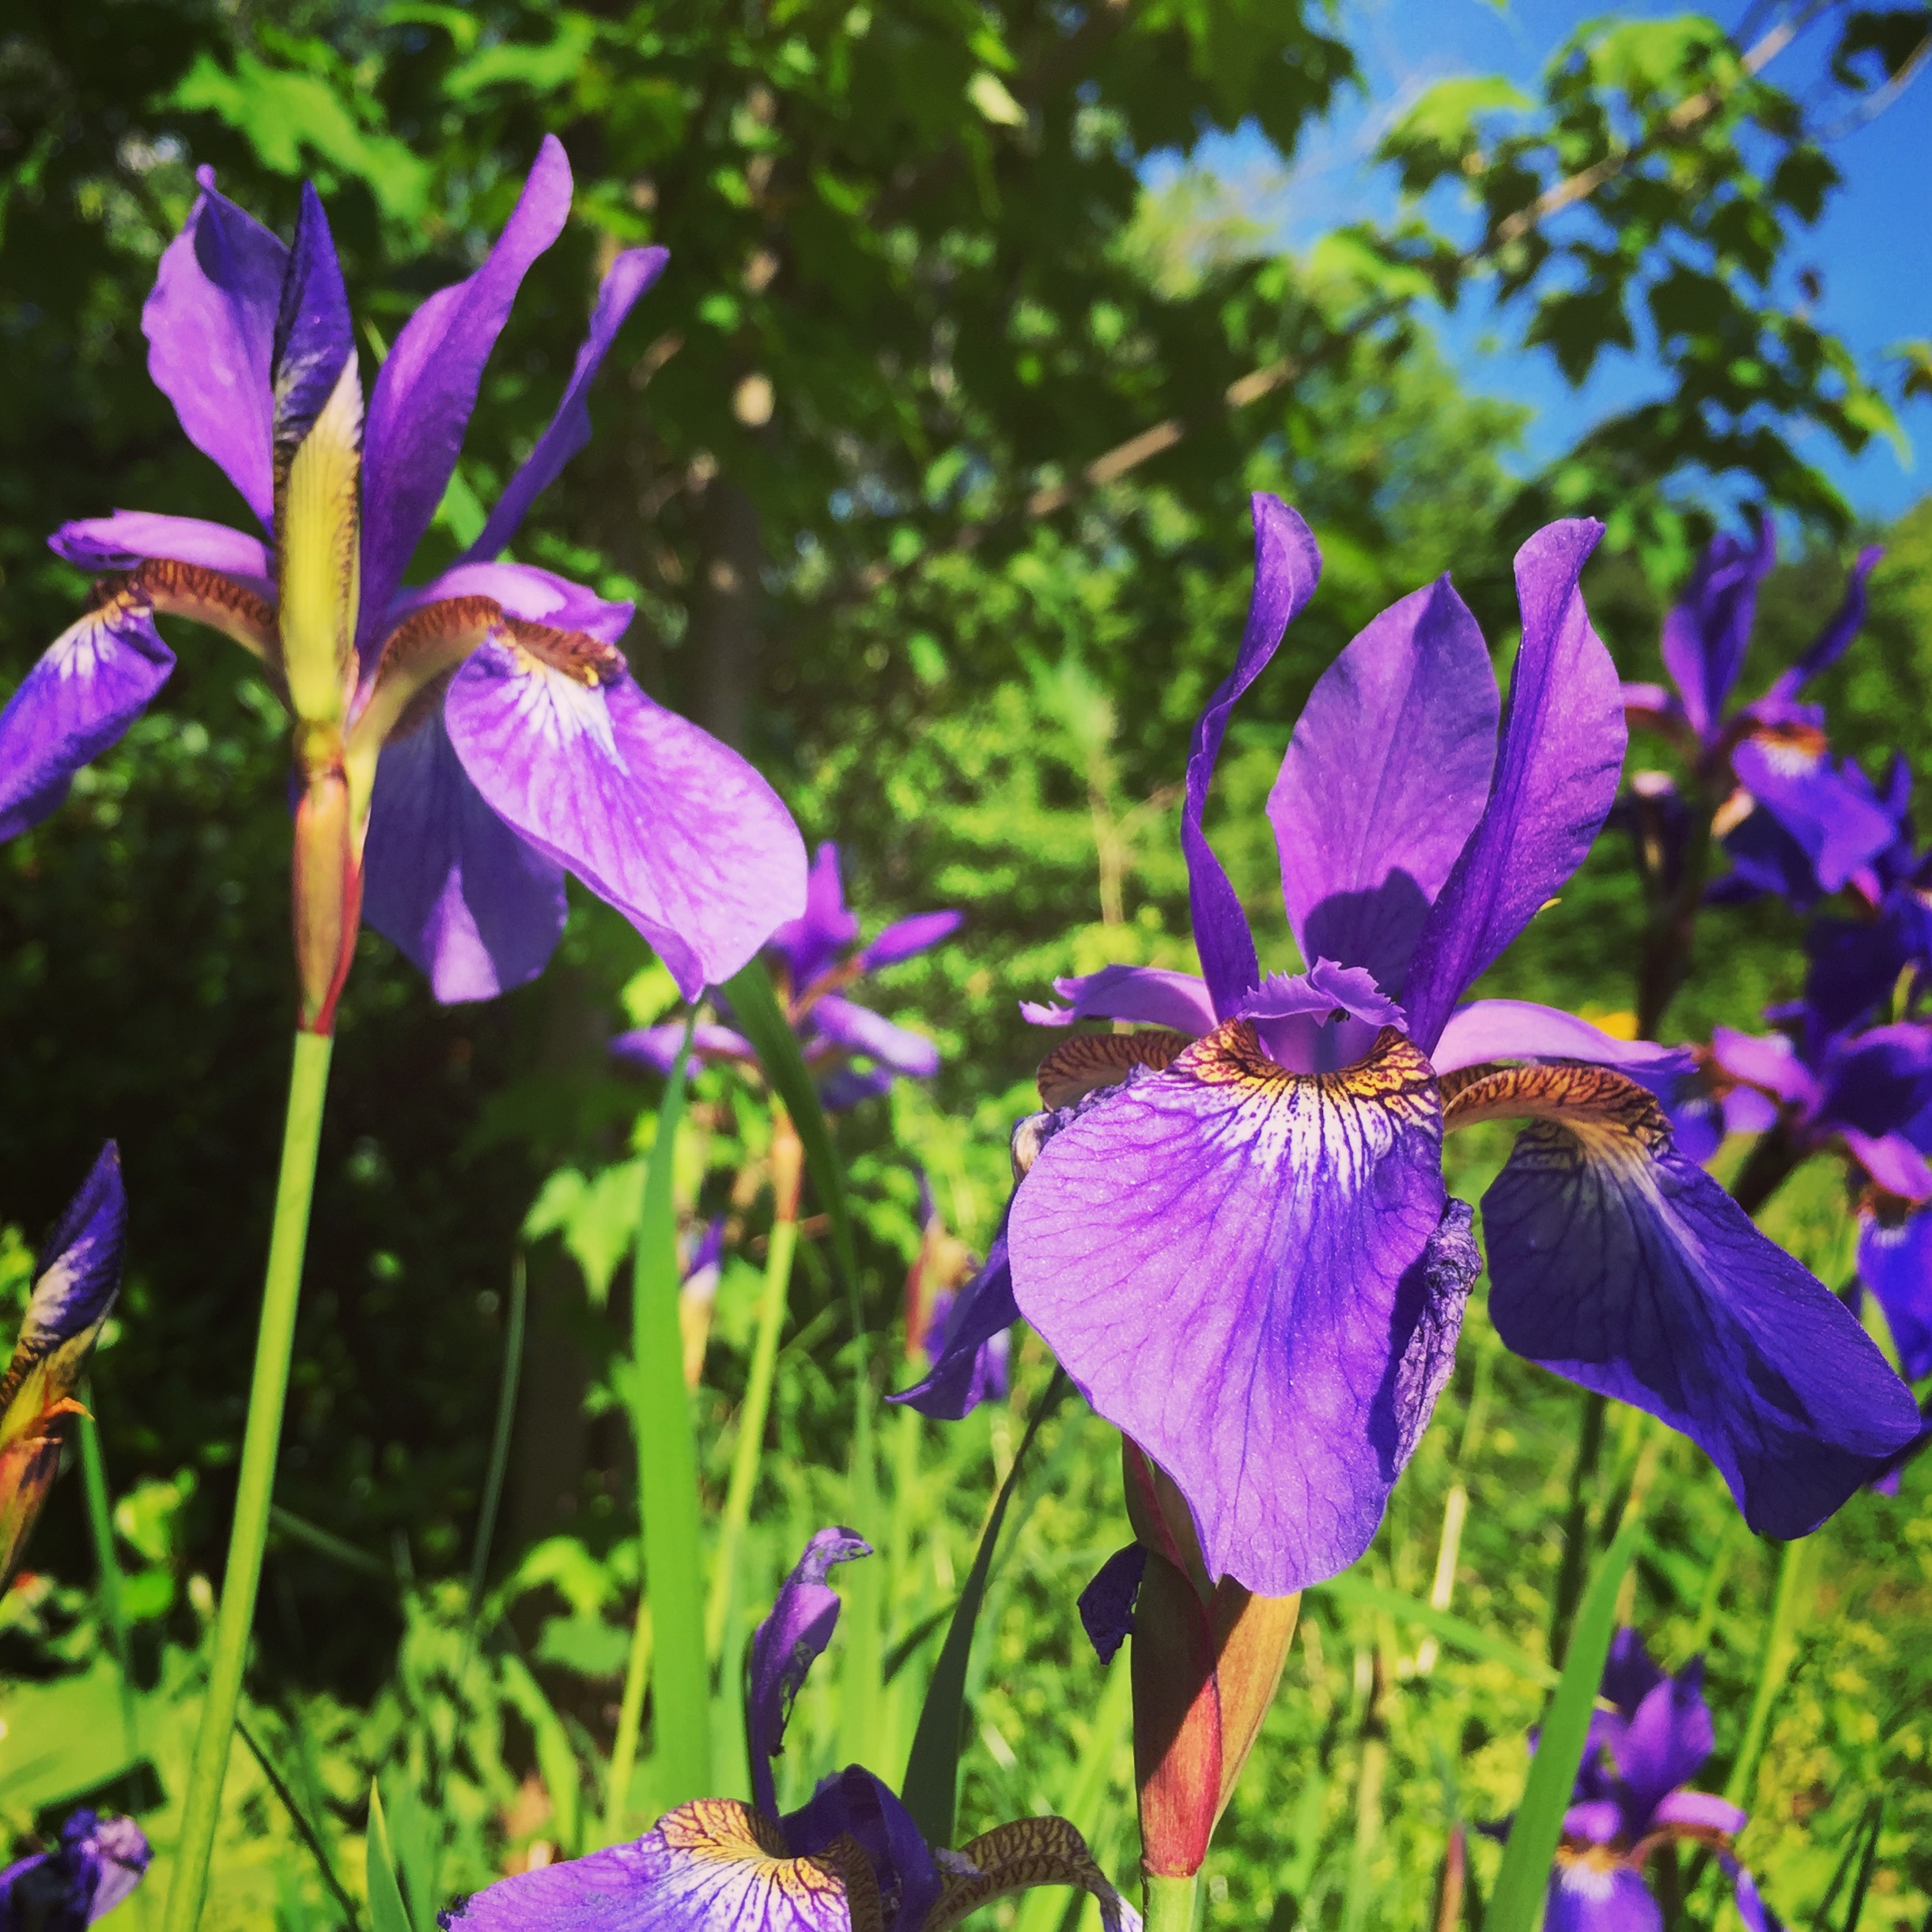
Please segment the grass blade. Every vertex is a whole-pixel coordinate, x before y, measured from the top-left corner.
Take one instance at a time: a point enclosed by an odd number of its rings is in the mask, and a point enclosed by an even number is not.
[[[373,1932],[415,1932],[406,1909],[396,1873],[377,1783],[372,1779],[365,1854],[365,1882]]]
[[[1614,1631],[1619,1590],[1642,1539],[1642,1518],[1633,1510],[1595,1567],[1573,1624],[1561,1679],[1548,1705],[1522,1803],[1513,1820],[1486,1918],[1484,1932],[1534,1932],[1543,1912],[1548,1881],[1587,1739],[1591,1717]]]
[[[998,1493],[932,1677],[913,1739],[902,1790],[902,1800],[930,1844],[946,1847],[952,1843],[966,1680],[975,1624],[983,1601],[1002,1525],[1035,1436],[1069,1386],[1064,1371],[1057,1369],[1034,1409],[1005,1481]]]
[[[520,1250],[512,1261],[510,1301],[497,1411],[486,1480],[476,1528],[467,1600],[467,1620],[473,1635],[480,1607],[508,1461],[520,1372],[527,1298],[526,1262]]]
[[[1435,1635],[1442,1643],[1469,1655],[1500,1664],[1545,1688],[1554,1689],[1561,1680],[1556,1669],[1468,1620],[1348,1571],[1312,1587],[1333,1601],[1389,1615]]]
[[[360,1920],[354,1901],[338,1877],[319,1836],[247,1722],[238,1715],[236,1727],[238,1735],[255,1760],[315,1862],[325,1885],[337,1905],[351,1932],[360,1932]]]

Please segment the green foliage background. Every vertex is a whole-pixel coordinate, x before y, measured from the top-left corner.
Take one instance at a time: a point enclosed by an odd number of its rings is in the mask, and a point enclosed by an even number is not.
[[[10,687],[85,593],[43,535],[113,505],[233,517],[240,509],[148,384],[138,309],[208,162],[243,205],[286,229],[301,178],[330,202],[369,365],[430,289],[467,271],[510,207],[537,140],[558,132],[578,179],[577,214],[525,286],[418,575],[478,527],[486,505],[554,406],[602,264],[618,246],[667,244],[673,263],[625,334],[593,399],[596,433],[518,554],[637,601],[633,666],[648,689],[747,747],[812,837],[837,837],[868,929],[908,910],[953,905],[959,940],[883,983],[894,1014],[934,1034],[947,1068],[841,1129],[860,1207],[873,1364],[901,1381],[897,1283],[917,1246],[915,1163],[951,1223],[983,1245],[1007,1191],[1005,1134],[1028,1105],[1036,1038],[1015,1004],[1110,959],[1190,966],[1176,782],[1195,713],[1223,672],[1247,593],[1246,491],[1283,492],[1322,543],[1316,605],[1243,704],[1210,825],[1276,965],[1291,957],[1260,805],[1319,670],[1392,597],[1451,568],[1499,652],[1511,648],[1509,559],[1552,514],[1603,514],[1611,535],[1586,583],[1600,628],[1626,675],[1654,676],[1664,599],[1711,525],[1714,505],[1760,497],[1790,512],[1800,550],[1765,597],[1750,682],[1768,682],[1836,602],[1853,531],[1805,434],[1854,447],[1889,427],[1887,371],[1860,368],[1775,292],[1832,165],[1775,71],[1748,75],[1721,23],[1611,21],[1554,58],[1531,102],[1488,82],[1448,85],[1419,102],[1387,144],[1416,197],[1401,225],[1338,233],[1297,258],[1273,251],[1195,171],[1151,195],[1148,156],[1252,122],[1284,157],[1355,81],[1346,11],[1280,1],[21,6],[0,30],[0,686]],[[251,1696],[255,1726],[353,1874],[370,1773],[381,1771],[405,1873],[433,1890],[481,1883],[531,1839],[584,1843],[637,1580],[631,1461],[614,1380],[626,1284],[617,1253],[644,1095],[613,1076],[601,1053],[664,1003],[630,929],[586,897],[537,984],[486,1007],[437,1009],[410,969],[366,934],[344,1007]],[[284,750],[267,692],[231,652],[184,636],[164,701],[35,833],[0,849],[0,1208],[29,1243],[108,1132],[119,1139],[133,1200],[129,1284],[95,1378],[128,1566],[158,1838],[184,1734],[207,1586],[217,1572],[241,1422],[289,1001]],[[1493,1658],[1417,1664],[1418,1632],[1340,1595],[1314,1598],[1274,1718],[1222,1839],[1210,1921],[1419,1923],[1449,1824],[1507,1813],[1541,1694]],[[1896,1500],[1858,1498],[1828,1533],[1819,1611],[1754,1793],[1745,1845],[1769,1897],[1802,1920],[1871,1793],[1889,1806],[1870,1911],[1915,1926],[1929,1909],[1932,1518],[1923,1467]],[[968,1825],[1096,1793],[1105,1857],[1129,1867],[1124,1706],[1074,1632],[1072,1598],[1121,1533],[1108,1431],[1070,1412],[1050,1429],[996,1585],[972,1684]],[[1473,1499],[1455,1607],[1533,1658],[1544,1653],[1575,1427],[1574,1395],[1496,1353],[1481,1321],[1367,1570],[1425,1595],[1445,1498]],[[896,1775],[929,1662],[1042,1362],[1026,1352],[1013,1406],[946,1433],[888,1425],[883,1686],[864,1756]],[[77,1480],[57,1492],[35,1548],[40,1578],[0,1609],[0,1753],[48,1725],[108,1741],[87,1764],[0,1759],[0,1819],[25,1831],[123,1767]],[[1771,1559],[1738,1540],[1715,1480],[1683,1444],[1665,1450],[1654,1541],[1631,1606],[1673,1663],[1707,1647],[1720,1762],[1735,1748],[1763,1642]],[[1630,346],[1654,361],[1666,396],[1533,471],[1516,405],[1467,393],[1433,345],[1436,302],[1493,297],[1578,378]],[[806,1535],[849,1502],[830,1268],[807,1244],[742,1623]],[[1903,750],[1924,773],[1932,675],[1932,506],[1888,531],[1861,646],[1825,682],[1836,742],[1875,768]],[[1493,989],[1602,1013],[1630,1004],[1635,879],[1614,837],[1510,955]],[[1776,907],[1707,921],[1671,1032],[1750,1023],[1796,989],[1797,922]],[[335,1923],[285,1811],[238,1758],[222,1902],[234,1923]],[[508,1287],[520,1240],[533,1310],[506,1518],[479,1638],[465,1620]],[[752,1277],[728,1274],[701,1397],[708,1480],[720,1485],[743,1389]],[[694,1212],[764,1151],[762,1116],[721,1075],[681,1180]],[[1843,1273],[1843,1206],[1808,1174],[1776,1204],[1777,1226],[1828,1279]],[[794,1789],[850,1752],[830,1671],[802,1703]],[[1911,38],[1882,47],[1854,9],[1824,9],[1867,89],[1904,62]],[[1575,210],[1514,230],[1538,195],[1613,160]],[[1085,475],[1082,467],[1159,425],[1177,431],[1150,460]],[[1481,239],[1449,240],[1460,183]]]

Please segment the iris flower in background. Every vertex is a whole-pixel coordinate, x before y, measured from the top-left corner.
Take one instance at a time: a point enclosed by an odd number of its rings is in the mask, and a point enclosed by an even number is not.
[[[1667,1844],[1685,1843],[1711,1847],[1733,1885],[1737,1908],[1749,1932],[1768,1932],[1778,1923],[1764,1907],[1752,1880],[1730,1849],[1747,1820],[1745,1812],[1718,1797],[1686,1788],[1713,1753],[1714,1726],[1702,1692],[1703,1659],[1698,1657],[1673,1678],[1654,1665],[1635,1631],[1621,1629],[1613,1639],[1602,1682],[1602,1699],[1614,1708],[1596,1710],[1551,1877],[1545,1925],[1548,1932],[1662,1932],[1664,1918],[1643,1876],[1647,1860]]]
[[[951,936],[963,916],[951,909],[917,914],[888,926],[867,945],[859,946],[860,921],[845,904],[837,846],[830,841],[820,845],[809,876],[803,913],[773,932],[766,949],[780,998],[808,1068],[818,1076],[821,1102],[827,1109],[841,1110],[887,1092],[898,1076],[928,1077],[939,1071],[940,1057],[934,1043],[845,997],[845,990],[866,975],[919,955]],[[609,1043],[612,1054],[626,1065],[663,1076],[668,1074],[685,1034],[682,1020],[620,1034]],[[750,1042],[727,1024],[701,1023],[693,1034],[693,1059],[756,1068],[758,1056]],[[714,992],[713,1002],[728,1020],[729,1004]]]
[[[1363,1553],[1447,1375],[1478,1257],[1468,1207],[1446,1197],[1441,1159],[1444,1129],[1510,1117],[1530,1121],[1484,1202],[1492,1316],[1507,1345],[1579,1383],[1657,1414],[1707,1450],[1756,1529],[1790,1537],[1820,1522],[1916,1430],[1912,1401],[1854,1319],[1681,1151],[1654,1097],[1630,1075],[1680,1070],[1686,1059],[1525,1001],[1460,999],[1581,864],[1614,797],[1624,747],[1622,691],[1578,588],[1600,525],[1560,522],[1533,536],[1515,559],[1524,636],[1503,708],[1476,623],[1445,577],[1385,611],[1329,666],[1305,706],[1269,800],[1289,921],[1309,968],[1263,977],[1242,906],[1201,830],[1210,780],[1230,713],[1315,588],[1320,554],[1302,520],[1273,497],[1257,496],[1254,599],[1235,666],[1195,726],[1182,826],[1202,977],[1124,966],[1057,985],[1066,1005],[1029,1011],[1042,1023],[1092,1018],[1150,1023],[1158,1030],[1072,1038],[1040,1070],[1047,1114],[1022,1126],[1019,1186],[962,1340],[1015,1308],[1034,1325],[1090,1401],[1170,1475],[1192,1509],[1208,1572],[1280,1597],[1341,1571]]]
[[[1097,1899],[1108,1932],[1139,1932],[1139,1916],[1114,1892],[1072,1826],[1057,1818],[1028,1818],[995,1828],[956,1851],[928,1846],[891,1790],[858,1765],[826,1778],[800,1809],[781,1816],[773,1771],[797,1690],[831,1638],[841,1605],[825,1578],[832,1566],[871,1552],[851,1530],[830,1527],[812,1538],[752,1640],[747,1688],[754,1805],[729,1799],[701,1799],[677,1807],[637,1841],[499,1881],[439,1918],[447,1932],[605,1932],[621,1924],[667,1932],[946,1932],[991,1900],[1039,1885],[1080,1886]]]
[[[1855,637],[1866,613],[1866,579],[1883,552],[1866,549],[1854,565],[1843,603],[1817,639],[1760,699],[1731,708],[1750,641],[1760,585],[1776,561],[1773,524],[1765,515],[1750,546],[1726,531],[1715,537],[1663,627],[1662,656],[1674,690],[1650,683],[1624,686],[1623,699],[1630,722],[1662,732],[1678,747],[1718,809],[1714,822],[1734,867],[1713,895],[1733,899],[1776,890],[1803,906],[1817,891],[1836,892],[1890,841],[1891,825],[1857,767],[1834,759],[1828,750],[1821,707],[1798,701],[1802,686],[1837,661]],[[1671,788],[1661,774],[1647,773],[1652,807]]]
[[[721,1274],[726,1218],[714,1216],[701,1232],[689,1230],[680,1239],[680,1284],[679,1310],[684,1377],[687,1386],[694,1390],[699,1386]]]
[[[61,1417],[81,1411],[77,1396],[92,1351],[119,1292],[124,1250],[127,1207],[116,1147],[109,1143],[60,1218],[44,1247],[12,1357],[0,1382],[0,1589],[13,1575],[61,1462]]]
[[[625,317],[665,263],[661,248],[626,250],[612,262],[557,414],[512,479],[474,544],[430,582],[406,585],[404,573],[449,484],[486,362],[527,269],[564,228],[572,192],[563,148],[547,137],[502,235],[472,276],[430,297],[396,335],[364,411],[353,323],[322,203],[306,184],[292,248],[218,193],[209,168],[183,230],[166,251],[143,315],[151,371],[191,440],[227,473],[260,530],[137,510],[67,524],[51,540],[59,555],[104,573],[93,608],[49,648],[0,715],[0,837],[26,830],[59,805],[74,772],[117,740],[165,682],[175,660],[155,628],[158,615],[193,618],[249,649],[293,717],[297,784],[296,921],[306,1026],[327,1031],[361,912],[423,970],[442,1000],[487,998],[540,972],[563,930],[566,869],[624,913],[657,950],[687,996],[735,970],[803,898],[803,847],[777,796],[741,758],[644,694],[617,646],[633,611],[539,568],[497,561],[538,495],[589,438],[586,391]]]
[[[917,1386],[921,1399],[914,1405],[927,1413],[957,1420],[987,1399],[1004,1399],[1010,1386],[1011,1329],[1004,1325],[968,1347],[956,1343],[962,1321],[970,1318],[980,1289],[970,1250],[947,1229],[923,1172],[920,1176],[922,1242],[906,1280],[904,1296],[906,1347],[909,1363],[924,1362],[929,1375],[943,1360],[948,1363],[945,1397],[936,1408],[933,1392],[924,1382]],[[913,1391],[890,1399],[907,1401]]]
[[[50,1851],[26,1857],[0,1871],[0,1932],[80,1932],[125,1901],[135,1891],[151,1859],[151,1849],[140,1827],[132,1818],[103,1818],[91,1809],[74,1812],[62,1826],[59,1843]]]

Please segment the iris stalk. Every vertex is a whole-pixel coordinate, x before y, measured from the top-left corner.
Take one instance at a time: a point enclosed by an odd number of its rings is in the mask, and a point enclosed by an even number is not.
[[[1743,1741],[1726,1786],[1725,1796],[1731,1803],[1741,1805],[1749,1790],[1765,1737],[1771,1710],[1789,1674],[1795,1654],[1798,1633],[1808,1616],[1815,1573],[1814,1539],[1808,1537],[1789,1541],[1783,1547],[1758,1680]]]
[[[633,1297],[633,1357],[630,1382],[633,1434],[637,1450],[644,1583],[612,1760],[605,1823],[607,1839],[621,1836],[634,1762],[647,1659],[656,1654],[656,1741],[661,1800],[672,1805],[710,1790],[709,1673],[705,1664],[696,1446],[690,1396],[683,1379],[673,1191],[675,1140],[683,1113],[690,1034],[671,1071],[644,1179]]]
[[[101,1615],[109,1630],[118,1666],[125,1747],[130,1769],[139,1755],[138,1729],[119,1567],[114,1548],[112,1504],[97,1424],[92,1412],[92,1394],[89,1390],[78,1427],[85,1501],[97,1565]]]
[[[758,1326],[704,1618],[706,1655],[715,1660],[720,1653],[735,1585],[738,1556],[756,1485],[797,1238],[803,1147],[782,1103],[773,1100],[771,1159],[774,1214]]]
[[[202,1912],[270,1518],[277,1454],[285,1405],[332,1041],[328,1034],[299,1030],[295,1037],[283,1145],[233,1526],[217,1616],[208,1686],[191,1761],[163,1932],[193,1932]]]
[[[1200,1876],[1197,1873],[1184,1876],[1148,1874],[1145,1877],[1143,1921],[1145,1932],[1194,1932]]]

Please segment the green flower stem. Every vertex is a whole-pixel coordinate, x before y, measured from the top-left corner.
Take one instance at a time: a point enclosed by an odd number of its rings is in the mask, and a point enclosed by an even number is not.
[[[298,1030],[295,1040],[282,1151],[231,1537],[215,1629],[208,1688],[191,1759],[164,1932],[194,1932],[202,1910],[268,1527],[332,1045],[331,1035]]]
[[[690,1395],[684,1382],[674,1190],[675,1145],[684,1106],[690,1023],[671,1070],[644,1178],[632,1302],[633,1349],[628,1383],[638,1460],[644,1584],[611,1764],[604,1824],[607,1843],[623,1833],[648,1665],[656,1682],[654,1713],[657,1799],[667,1806],[711,1794],[709,1674],[706,1664],[696,1438]]]
[[[803,1147],[781,1103],[774,1100],[771,1159],[774,1210],[758,1322],[720,1528],[705,1618],[705,1654],[714,1663],[718,1660],[736,1586],[738,1556],[757,1484],[797,1239]]]
[[[1798,1633],[1809,1614],[1817,1538],[1813,1537],[1788,1541],[1783,1546],[1758,1679],[1744,1737],[1726,1786],[1725,1796],[1732,1804],[1743,1805],[1751,1786],[1768,1729],[1771,1709],[1788,1677],[1796,1652]]]
[[[1149,1874],[1144,1877],[1144,1932],[1195,1932],[1199,1873],[1181,1876]]]

